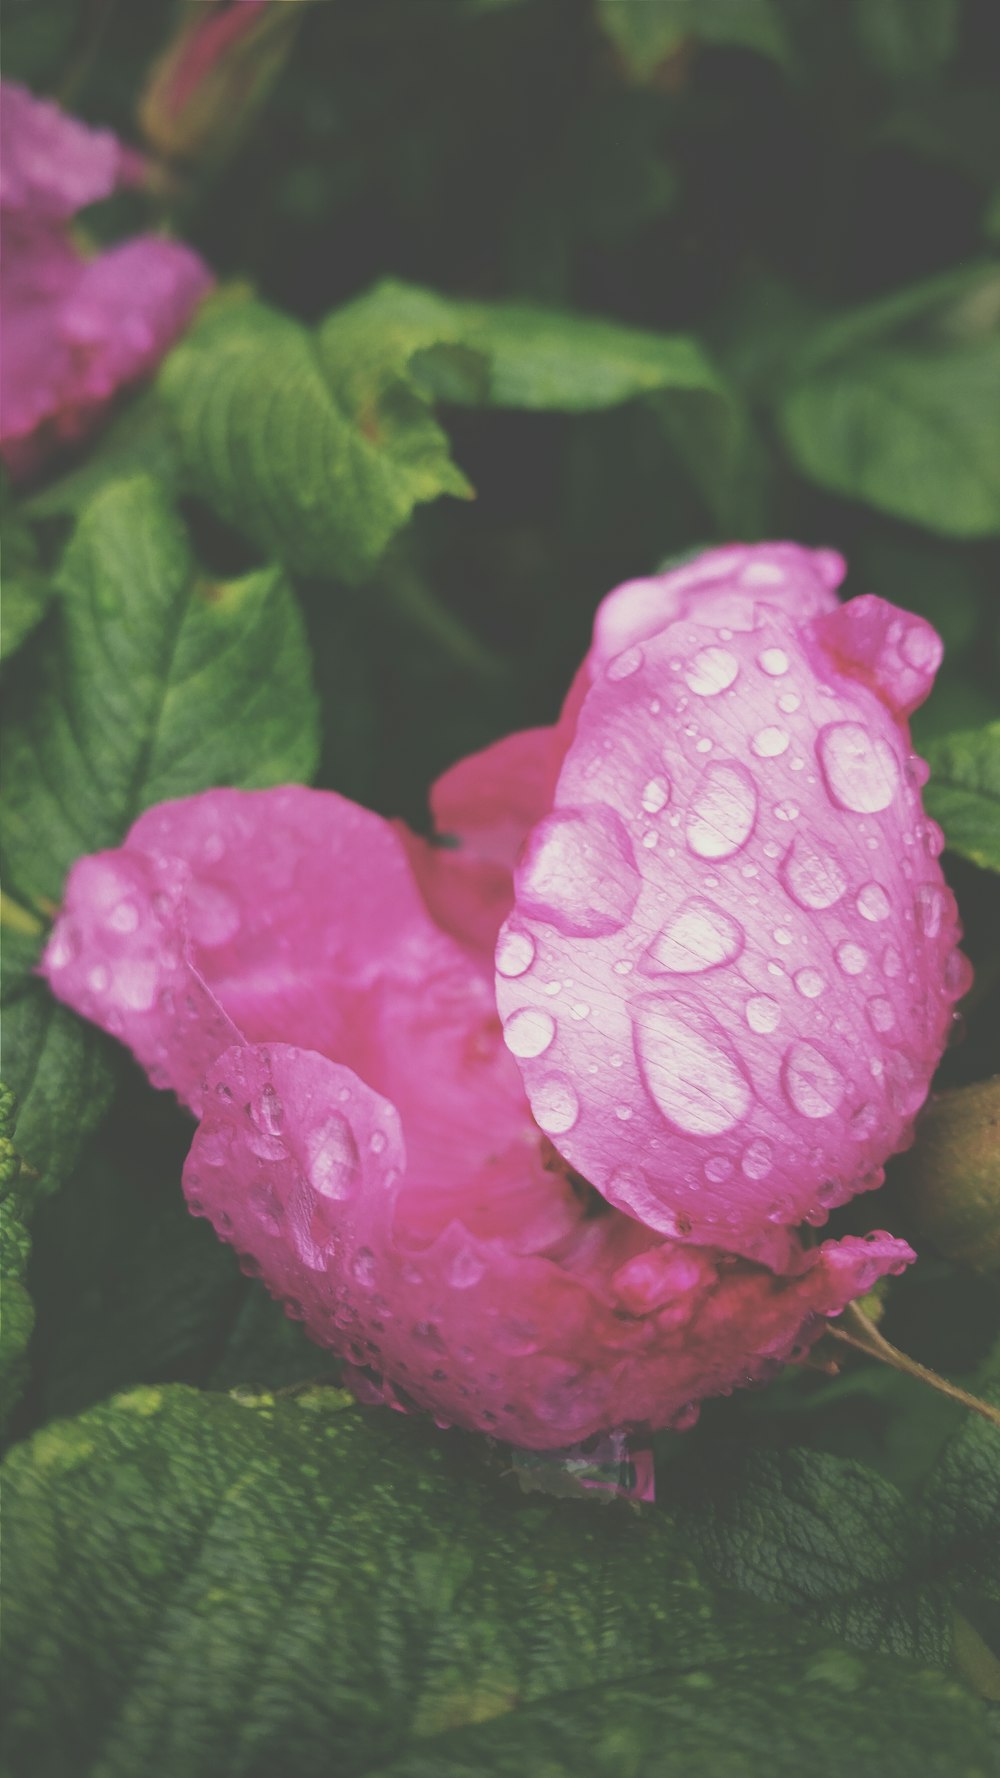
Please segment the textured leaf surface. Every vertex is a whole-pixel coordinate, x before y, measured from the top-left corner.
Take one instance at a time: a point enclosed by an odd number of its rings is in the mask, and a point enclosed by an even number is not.
[[[943,827],[949,848],[983,868],[1000,872],[1000,720],[977,730],[948,735],[928,743],[925,749],[932,774],[924,795],[927,808]]]
[[[14,1118],[13,1097],[7,1088],[0,1086],[0,1286],[2,1290],[2,1311],[0,1315],[0,1428],[4,1425],[21,1392],[25,1375],[27,1348],[34,1321],[34,1309],[26,1286],[26,1275],[30,1245],[23,1221],[18,1186],[20,1163],[12,1141]]]
[[[242,1402],[177,1389],[136,1391],[73,1422],[55,1422],[7,1460],[9,1747],[12,1766],[37,1776],[213,1778],[287,1771],[304,1778],[572,1772],[622,1778],[732,1778],[758,1770],[839,1778],[846,1766],[888,1778],[986,1778],[985,1728],[977,1703],[955,1682],[879,1656],[864,1659],[702,1584],[663,1518],[560,1502],[525,1502],[466,1459],[464,1442],[363,1415],[331,1391],[293,1403]]]
[[[433,402],[579,413],[604,409],[644,396],[696,395],[729,423],[729,396],[697,343],[686,335],[664,335],[524,304],[455,302],[426,290],[389,281],[330,315],[313,333],[258,303],[228,302],[209,310],[163,368],[161,387],[171,404],[189,475],[227,520],[245,530],[263,548],[307,573],[363,579],[417,504],[447,493],[467,496],[472,489],[449,455],[447,438],[431,411]]]
[[[18,1151],[31,1171],[22,1180],[22,1197],[26,1203],[54,1188],[75,1165],[87,1141],[107,1110],[113,1088],[108,1039],[54,1000],[45,984],[12,969],[4,990],[2,1010],[4,1078],[15,1094],[17,1105],[16,1136]]]
[[[3,530],[3,584],[0,605],[0,659],[6,659],[17,650],[43,616],[51,596],[51,584],[39,566],[36,544],[30,527],[22,515],[14,509],[5,485],[0,496],[0,520]]]
[[[709,43],[726,44],[755,50],[782,62],[787,60],[789,51],[781,16],[770,0],[597,0],[601,23],[634,75],[641,80],[652,74],[659,63],[691,35]]]
[[[821,328],[806,348],[780,404],[779,417],[788,447],[801,470],[821,485],[943,534],[966,539],[1000,532],[1000,272],[979,267],[888,298]]]
[[[86,508],[66,553],[61,575],[63,631],[46,658],[46,683],[7,739],[3,775],[2,830],[11,880],[25,899],[58,898],[67,869],[76,856],[117,843],[143,807],[216,784],[265,785],[308,776],[316,758],[316,714],[303,629],[290,590],[278,571],[269,569],[231,582],[210,583],[197,572],[184,529],[156,483],[139,478],[108,487]]]

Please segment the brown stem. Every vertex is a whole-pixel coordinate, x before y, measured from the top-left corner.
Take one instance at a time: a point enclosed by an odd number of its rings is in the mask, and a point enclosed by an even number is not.
[[[926,1384],[980,1415],[1000,1429],[1000,1409],[971,1394],[900,1351],[885,1339],[871,1320],[856,1304],[851,1304],[841,1319],[849,1325],[831,1325],[828,1330],[829,1336]]]

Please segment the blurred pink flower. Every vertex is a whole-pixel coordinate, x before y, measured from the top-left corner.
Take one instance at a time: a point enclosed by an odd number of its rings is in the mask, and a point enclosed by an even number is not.
[[[670,574],[619,588],[599,609],[593,645],[556,727],[512,737],[446,773],[431,798],[440,828],[460,835],[458,850],[439,849],[328,791],[216,791],[149,810],[118,849],[77,863],[43,966],[56,995],[126,1041],[156,1084],[173,1088],[200,1120],[184,1175],[187,1196],[320,1343],[342,1354],[357,1392],[539,1449],[563,1447],[602,1431],[691,1424],[701,1399],[759,1379],[809,1350],[827,1318],[913,1257],[906,1244],[882,1233],[807,1246],[795,1228],[876,1181],[888,1153],[905,1141],[968,976],[931,826],[924,821],[904,713],[927,692],[941,648],[930,627],[871,598],[837,606],[838,557],[772,545],[716,551]]]
[[[0,370],[0,456],[16,477],[32,474],[59,445],[85,435],[118,389],[151,370],[184,327],[212,280],[201,259],[185,245],[147,234],[86,259],[74,243],[66,224],[79,209],[142,177],[144,163],[106,130],[93,130],[14,84],[0,85],[0,305],[3,323],[3,355]]]

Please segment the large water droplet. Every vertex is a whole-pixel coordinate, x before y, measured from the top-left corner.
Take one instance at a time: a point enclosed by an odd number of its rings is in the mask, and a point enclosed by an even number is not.
[[[809,1042],[799,1041],[791,1045],[784,1058],[782,1066],[782,1079],[785,1091],[793,1108],[810,1119],[820,1119],[831,1115],[839,1106],[844,1092],[845,1082],[840,1070]]]
[[[780,1017],[780,1009],[778,1003],[768,995],[756,995],[746,1003],[745,1014],[747,1022],[751,1029],[758,1034],[768,1034],[776,1028]]]
[[[545,1079],[534,1088],[531,1095],[532,1110],[536,1121],[542,1130],[551,1136],[564,1134],[574,1126],[579,1116],[580,1107],[576,1093],[570,1083],[561,1077],[555,1075]]]
[[[498,939],[495,962],[497,971],[506,978],[516,978],[527,972],[535,958],[536,949],[534,940],[530,934],[516,929],[508,924],[501,931]]]
[[[744,943],[743,928],[726,913],[707,900],[692,898],[683,904],[668,921],[643,956],[641,967],[647,973],[667,972],[683,974],[698,973],[732,961],[739,955]]]
[[[762,758],[778,757],[786,751],[789,745],[789,737],[786,731],[776,726],[770,726],[762,729],[755,734],[751,743],[751,748],[754,754]]]
[[[637,1050],[648,1089],[663,1115],[680,1130],[695,1135],[717,1135],[735,1125],[749,1110],[752,1099],[751,1088],[735,1057],[721,1043],[713,1025],[694,1003],[671,997],[651,997],[640,1003],[635,1022]]]
[[[516,1011],[508,1018],[504,1027],[504,1041],[511,1054],[522,1059],[532,1059],[544,1053],[554,1040],[556,1029],[555,1021],[550,1014],[542,1009],[528,1006]]]
[[[882,737],[872,737],[862,724],[848,721],[828,724],[820,732],[816,743],[819,762],[829,794],[838,806],[856,813],[876,813],[890,807],[900,782],[899,762],[890,744]]]
[[[696,785],[691,801],[686,828],[687,843],[692,852],[703,858],[723,858],[735,854],[747,841],[754,828],[757,808],[757,793],[752,779],[745,769],[732,763],[719,763],[708,766]]]
[[[631,916],[641,885],[628,836],[618,815],[607,805],[595,804],[583,809],[550,816],[535,829],[517,876],[517,897],[520,910],[552,923],[569,936],[587,937],[605,935],[620,929]]]
[[[794,977],[794,983],[798,992],[808,999],[815,999],[822,995],[826,984],[820,972],[811,968],[804,968],[796,973]]]
[[[802,907],[811,910],[823,910],[837,904],[847,888],[847,876],[838,862],[829,852],[801,835],[796,838],[779,868],[779,877],[790,896]]]
[[[869,959],[863,948],[850,941],[845,941],[837,946],[835,955],[838,965],[844,973],[850,976],[860,975],[866,968]]]
[[[887,918],[891,911],[891,904],[887,893],[881,885],[875,882],[868,882],[859,889],[856,900],[857,908],[862,917],[872,922],[878,922]]]
[[[739,660],[730,650],[716,646],[709,646],[699,650],[686,670],[684,676],[689,689],[698,695],[709,696],[717,695],[733,684],[739,672]]]
[[[305,1159],[310,1180],[316,1191],[326,1198],[340,1200],[348,1197],[359,1181],[360,1159],[356,1140],[347,1119],[339,1113],[332,1112],[305,1138]]]
[[[118,903],[112,910],[108,917],[107,922],[108,927],[115,931],[122,933],[132,933],[138,928],[140,915],[138,908],[134,902],[126,899]]]
[[[654,815],[660,812],[666,807],[670,797],[670,785],[667,779],[661,776],[652,778],[646,783],[641,796],[641,806],[646,813]]]
[[[768,648],[763,651],[758,658],[758,664],[764,672],[773,677],[779,677],[787,673],[789,666],[788,658],[785,652],[779,648]]]

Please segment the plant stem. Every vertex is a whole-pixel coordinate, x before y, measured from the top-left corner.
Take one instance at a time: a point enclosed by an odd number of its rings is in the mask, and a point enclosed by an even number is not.
[[[1000,1409],[971,1394],[900,1351],[885,1339],[873,1323],[855,1303],[844,1312],[842,1321],[848,1325],[831,1325],[828,1331],[829,1336],[926,1384],[975,1412],[1000,1429]]]
[[[434,642],[452,662],[482,678],[495,680],[504,676],[506,664],[495,657],[466,626],[461,619],[437,600],[416,572],[407,565],[396,562],[382,578],[383,589],[401,616]]]

